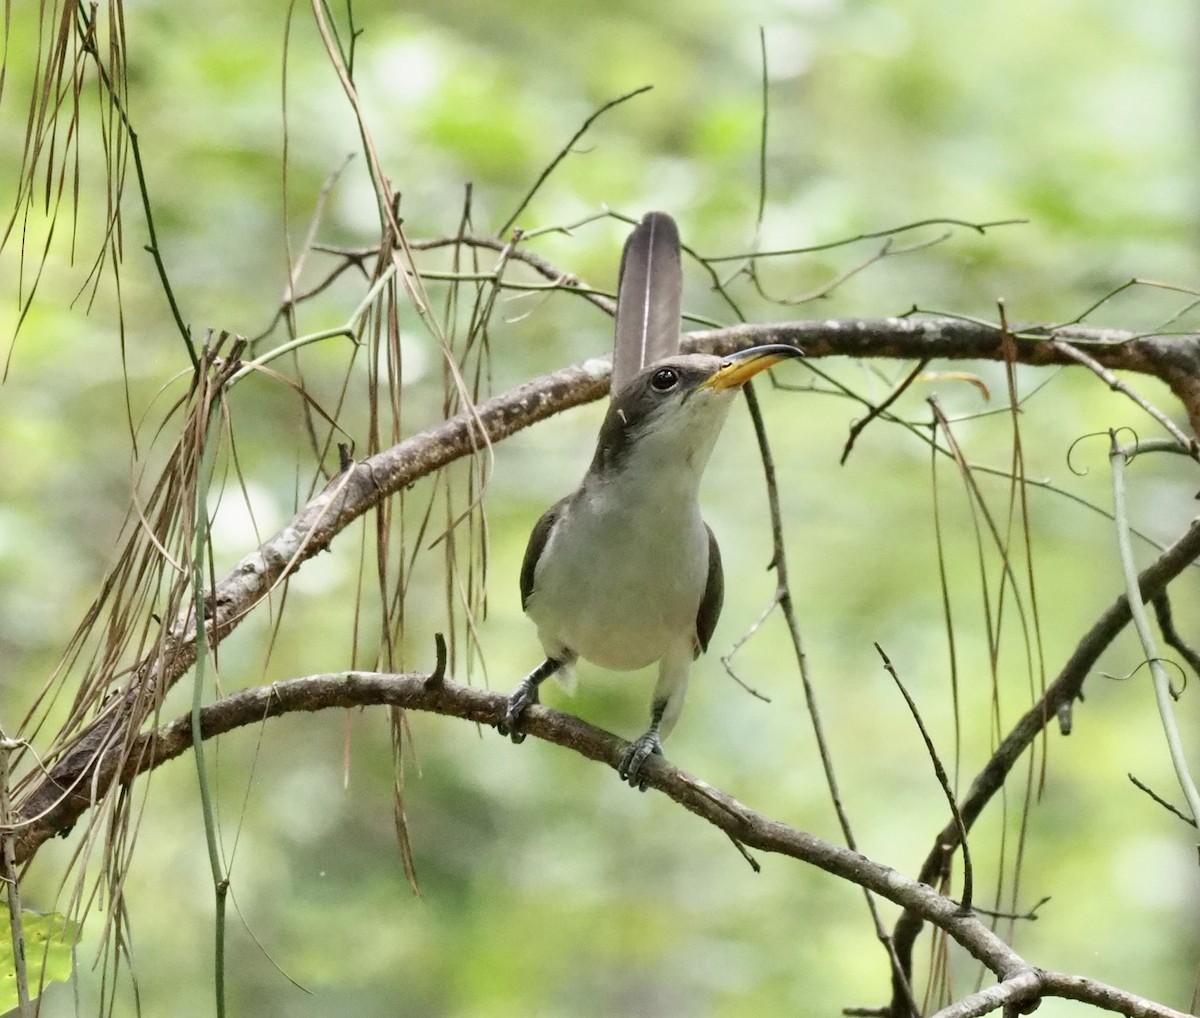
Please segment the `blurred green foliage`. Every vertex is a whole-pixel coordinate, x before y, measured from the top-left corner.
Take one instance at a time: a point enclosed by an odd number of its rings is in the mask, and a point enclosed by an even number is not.
[[[478,231],[496,230],[557,151],[600,104],[647,83],[654,90],[605,114],[546,183],[518,223],[527,230],[578,221],[604,205],[632,216],[660,207],[679,218],[685,242],[706,255],[750,250],[755,242],[762,101],[758,27],[766,34],[770,125],[761,249],[815,245],[924,219],[1028,220],[882,259],[809,304],[778,308],[733,285],[747,319],[899,315],[912,307],[993,318],[1003,297],[1010,321],[1069,321],[1134,276],[1191,286],[1198,276],[1194,8],[1182,1],[990,0],[955,7],[929,0],[759,0],[741,4],[391,3],[355,2],[355,78],[410,238],[455,231],[468,181]],[[509,1016],[826,1014],[886,997],[887,969],[856,890],[786,860],[764,858],[756,876],[719,833],[573,755],[532,741],[521,747],[441,717],[413,717],[405,796],[422,895],[409,892],[394,837],[387,719],[372,713],[287,718],[219,740],[215,760],[236,911],[229,939],[234,1013]],[[863,852],[912,874],[946,813],[919,740],[871,645],[886,647],[964,788],[996,742],[973,520],[948,464],[938,466],[963,711],[962,747],[955,746],[926,447],[902,429],[873,424],[842,468],[837,458],[860,405],[826,394],[763,393],[776,451],[798,610],[844,798]],[[0,255],[0,337],[15,337],[0,405],[0,726],[14,728],[97,590],[129,499],[132,417],[145,463],[162,454],[151,436],[188,365],[148,258],[136,190],[127,179],[119,310],[111,265],[94,292],[84,285],[106,221],[93,91],[86,92],[77,204],[68,185],[36,301],[15,330],[48,227],[39,205]],[[322,185],[362,143],[306,10],[220,0],[196,7],[149,0],[125,9],[131,116],[140,136],[163,256],[188,324],[255,336],[272,320]],[[1127,784],[1130,770],[1170,798],[1172,780],[1138,647],[1123,637],[1101,664],[1129,681],[1092,680],[1069,740],[1050,733],[1046,785],[1029,809],[1019,905],[1054,896],[1015,942],[1032,962],[1098,977],[1187,1009],[1199,955],[1193,837]],[[772,816],[838,838],[784,628],[773,617],[733,662],[766,705],[726,679],[720,661],[773,595],[761,473],[746,416],[736,410],[709,471],[704,498],[729,574],[726,612],[668,749],[671,760]],[[140,999],[147,1013],[211,1014],[211,896],[193,768],[180,760],[137,787],[145,801],[127,894]],[[520,558],[531,522],[583,472],[602,408],[588,406],[498,446],[488,493],[490,598],[474,680],[508,690],[540,651],[515,595]],[[358,531],[298,574],[268,661],[271,622],[259,612],[220,648],[225,689],[351,665]],[[1075,501],[1031,492],[1033,564],[1048,676],[1121,588],[1110,524]],[[231,401],[253,520],[228,497],[213,528],[219,572],[287,519],[312,468],[299,402],[288,388],[257,377]],[[1150,419],[1081,371],[1059,371],[1020,416],[1028,473],[1105,507],[1110,501],[1102,438],[1066,453],[1079,435],[1127,424],[1153,435]],[[581,301],[562,295],[504,299],[490,331],[495,389],[607,350],[611,324]],[[1143,457],[1133,470],[1135,524],[1169,542],[1196,510],[1188,463]],[[35,49],[32,11],[15,11],[0,113],[0,194],[13,195]],[[580,693],[549,701],[628,736],[640,731],[652,681],[582,669]],[[624,225],[604,220],[535,242],[538,253],[600,288],[613,287]],[[787,298],[819,290],[880,250],[871,241],[762,264],[765,290]],[[373,242],[377,215],[360,154],[334,185],[318,239],[352,247]],[[1025,795],[1023,769],[976,830],[977,885],[998,882],[1002,831],[1009,873]],[[432,664],[432,634],[446,626],[441,573],[426,561],[418,565],[402,655],[416,669]],[[948,376],[922,382],[896,409],[925,423],[930,391],[955,415],[1004,406],[1003,371],[972,364],[993,397]],[[403,322],[411,433],[440,419],[436,356],[413,318]],[[1186,294],[1135,286],[1088,316],[1088,324],[1151,330],[1190,304]],[[1000,646],[1000,711],[1011,722],[1041,680],[1010,614]],[[973,460],[1007,469],[1012,425],[1003,412],[960,427]],[[55,908],[72,842],[45,845],[23,890],[32,907]],[[351,344],[338,339],[306,350],[306,382],[317,399],[334,401]],[[363,294],[349,274],[299,312],[305,332],[341,323]],[[910,365],[817,364],[877,401]],[[735,316],[690,265],[684,299],[689,313],[728,323]],[[1183,634],[1199,640],[1194,569],[1175,594]],[[69,987],[49,990],[44,1015],[73,1014]],[[1194,754],[1197,711],[1191,689],[1178,707]],[[83,999],[98,999],[99,969],[80,962]],[[103,913],[91,914],[79,956],[96,952]],[[1030,395],[1051,373],[1021,369],[1018,390]],[[1176,413],[1170,393],[1137,379],[1147,398]],[[344,425],[363,443],[365,409],[351,406]],[[895,248],[937,239],[933,226],[897,238]],[[1008,487],[996,479],[986,489],[1002,519]],[[961,986],[975,970],[955,955]],[[133,1013],[127,984],[115,1012]],[[1040,1014],[1079,1013],[1053,1001]],[[164,713],[186,709],[177,689]]]

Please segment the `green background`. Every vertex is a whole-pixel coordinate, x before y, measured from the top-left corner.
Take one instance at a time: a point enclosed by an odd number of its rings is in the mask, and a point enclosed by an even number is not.
[[[677,216],[685,241],[706,255],[748,250],[754,244],[761,103],[759,25],[769,54],[770,133],[763,249],[813,245],[933,217],[1029,221],[881,260],[812,303],[780,308],[736,288],[748,320],[885,316],[919,308],[994,319],[1001,298],[1011,322],[1070,321],[1131,277],[1193,286],[1197,278],[1196,16],[1190,4],[1045,1],[587,4],[356,4],[358,87],[410,238],[453,233],[469,180],[478,231],[496,230],[550,159],[599,104],[647,83],[653,90],[605,114],[519,218],[528,230],[578,221],[604,205],[633,217],[657,207]],[[789,860],[765,857],[756,876],[723,837],[655,794],[635,795],[605,769],[533,739],[521,747],[445,717],[413,717],[406,799],[421,895],[409,892],[393,832],[387,717],[370,711],[287,718],[222,739],[213,754],[233,890],[229,979],[233,1013],[505,1016],[825,1014],[886,999],[887,971],[857,890]],[[149,436],[188,366],[148,257],[133,181],[128,184],[121,288],[126,378],[111,271],[93,294],[84,286],[105,216],[92,93],[87,92],[77,209],[69,188],[36,298],[16,338],[0,402],[0,721],[12,731],[98,589],[129,500],[131,461],[125,397]],[[956,761],[927,448],[903,429],[873,424],[842,468],[837,459],[859,405],[821,393],[762,390],[775,445],[796,605],[847,810],[864,853],[913,874],[945,820],[945,806],[916,731],[871,645],[877,640],[897,664],[949,766]],[[254,336],[270,323],[286,281],[285,233],[299,246],[322,184],[361,141],[305,7],[287,34],[287,197],[282,190],[284,5],[144,3],[126,9],[130,113],[140,136],[164,259],[188,324]],[[1046,790],[1029,808],[1019,903],[1053,897],[1015,943],[1032,963],[1093,976],[1187,1010],[1197,973],[1195,836],[1129,785],[1128,772],[1177,799],[1145,669],[1120,682],[1093,677],[1070,738],[1051,733]],[[748,417],[736,407],[707,474],[703,503],[727,562],[727,607],[667,753],[672,761],[772,817],[838,839],[784,626],[774,616],[736,658],[738,673],[772,700],[764,705],[727,679],[719,661],[772,597],[766,503]],[[191,760],[166,765],[148,785],[127,892],[138,986],[145,1013],[211,1014],[212,894]],[[520,558],[531,523],[583,473],[603,407],[590,406],[521,433],[498,446],[488,494],[490,597],[471,680],[507,691],[539,658],[516,594]],[[269,658],[270,623],[261,611],[221,647],[225,689],[349,666],[359,547],[357,528],[297,575]],[[1110,523],[1060,494],[1031,492],[1033,563],[1048,676],[1122,587]],[[253,523],[230,492],[213,527],[219,573],[286,521],[313,467],[295,394],[274,380],[252,378],[232,398]],[[1104,437],[1068,449],[1081,435],[1127,424],[1157,436],[1151,420],[1083,371],[1021,370],[1022,420],[1028,474],[1105,507],[1111,503]],[[938,468],[962,694],[961,789],[993,745],[985,622],[970,513],[949,464]],[[597,310],[563,294],[501,301],[491,331],[493,390],[606,351],[612,325]],[[1158,541],[1171,541],[1194,514],[1198,479],[1186,459],[1144,456],[1130,471],[1133,522]],[[642,731],[652,678],[581,669],[580,693],[548,701],[629,737]],[[34,55],[32,10],[15,12],[0,117],[3,194],[14,194]],[[596,286],[611,289],[626,226],[605,220],[537,241],[535,250]],[[980,887],[1011,871],[1025,792],[1022,767],[973,837]],[[361,155],[334,188],[319,237],[330,244],[371,245],[378,225]],[[871,242],[764,264],[767,291],[792,297],[822,288],[880,249]],[[931,365],[978,373],[993,396],[948,376],[920,382],[898,410],[925,423],[932,391],[956,415],[1004,407],[1004,376],[996,365]],[[447,627],[439,559],[429,554],[418,568],[402,653],[410,668],[432,665],[432,634]],[[0,335],[8,347],[47,226],[39,211],[0,254]],[[409,434],[438,421],[437,353],[412,314],[403,324]],[[1137,286],[1087,316],[1090,325],[1152,330],[1189,304],[1189,295]],[[1004,727],[1026,708],[1036,677],[1009,609],[998,670]],[[59,886],[73,841],[44,845],[24,887],[30,908],[63,907]],[[972,460],[1003,468],[1011,457],[1011,424],[1003,412],[960,427]],[[817,366],[876,401],[911,365],[828,362]],[[303,332],[338,324],[363,295],[349,275],[300,313]],[[310,388],[331,402],[349,357],[340,339],[306,353]],[[101,910],[90,915],[78,953],[84,1014],[96,1011]],[[726,323],[733,318],[692,263],[684,284],[687,311]],[[1178,583],[1175,614],[1185,636],[1199,640],[1195,570]],[[1142,654],[1127,633],[1100,662],[1114,676],[1133,672]],[[345,426],[362,447],[365,372],[358,362]],[[1195,691],[1177,707],[1190,749],[1197,753]],[[71,989],[54,986],[43,1014],[72,1014]],[[1136,378],[1140,392],[1175,413],[1164,388]],[[1003,520],[1008,488],[998,479],[984,489]],[[971,987],[976,969],[955,954],[960,991]],[[186,710],[185,682],[166,702],[166,717]],[[779,377],[809,387],[809,369],[788,365]],[[1074,1015],[1083,1008],[1053,1000],[1039,1014]],[[897,239],[897,247],[941,235],[932,227]],[[133,1013],[125,982],[115,1012]]]

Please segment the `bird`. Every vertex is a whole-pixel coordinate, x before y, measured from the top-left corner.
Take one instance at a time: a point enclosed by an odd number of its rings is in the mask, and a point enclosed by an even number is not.
[[[498,731],[521,743],[520,715],[539,699],[539,685],[552,674],[567,677],[580,657],[605,669],[625,671],[658,664],[648,729],[622,753],[616,770],[624,782],[645,791],[644,761],[662,753],[662,743],[679,719],[693,661],[707,649],[723,606],[724,584],[719,544],[700,514],[699,492],[702,475],[736,394],[751,377],[784,359],[803,355],[797,347],[774,344],[749,348],[725,357],[702,353],[680,354],[682,275],[679,234],[675,221],[664,212],[649,212],[626,240],[620,266],[609,408],[601,426],[593,459],[579,487],[549,508],[534,525],[519,573],[522,609],[535,625],[546,659],[524,678],[508,700]]]

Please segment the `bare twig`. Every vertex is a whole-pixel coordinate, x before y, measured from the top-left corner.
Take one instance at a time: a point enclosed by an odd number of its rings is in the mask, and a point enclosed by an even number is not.
[[[850,822],[842,801],[829,747],[825,737],[790,587],[782,518],[773,456],[757,396],[752,383],[745,385],[746,402],[752,419],[764,471],[770,515],[773,549],[772,564],[777,576],[777,602],[786,622],[797,662],[809,715],[831,800],[847,845],[852,850],[856,850],[856,843]],[[875,902],[868,889],[864,887],[866,904],[878,938],[888,956],[894,984],[910,1015],[916,1016],[920,1013],[908,982],[907,975],[896,954]]]
[[[128,116],[122,99],[95,47],[94,36],[94,6],[90,10],[81,3],[78,7],[79,24],[77,28],[81,46],[92,58],[105,91],[127,134],[133,158],[149,242],[145,249],[150,254],[175,324],[182,338],[194,372],[199,374],[200,362],[190,330],[184,321],[168,275],[157,236],[144,168],[137,134]]]
[[[975,222],[945,217],[936,217],[908,223],[882,230],[861,233],[857,235],[819,244],[760,252],[743,252],[713,256],[706,256],[704,260],[713,264],[751,259],[775,258],[821,252],[851,245],[864,241],[887,239],[903,233],[932,226],[946,226],[967,229],[983,235],[989,229],[1005,226],[1026,224],[1029,220],[1011,219],[982,222]]]
[[[940,786],[947,800],[959,837],[963,858],[963,889],[960,901],[964,911],[969,912],[973,909],[973,872],[966,829],[944,768],[914,701],[901,680],[892,661],[877,641],[874,645],[882,660],[885,668],[896,684],[920,732]]]
[[[21,899],[14,844],[14,819],[10,794],[10,754],[21,745],[19,741],[10,739],[0,730],[0,879],[5,885],[14,968],[13,974],[16,986],[18,1003],[17,1014],[22,1018],[31,1015],[26,954],[26,943],[23,926]]]
[[[870,408],[866,416],[856,421],[852,425],[839,462],[844,465],[860,433],[875,419],[886,412],[903,394],[925,369],[929,362],[929,358],[922,358],[910,372],[893,390],[884,400]]]
[[[743,844],[736,838],[731,835],[729,837],[731,842],[735,848],[751,868],[754,873],[761,873],[761,866],[755,858],[751,855]]]
[[[1180,447],[1194,458],[1200,458],[1200,447],[1195,438],[1190,438],[1165,414],[1134,390],[1111,371],[1088,354],[1061,340],[1053,340],[1054,346],[1072,359],[1085,366],[1108,384],[1111,389],[1121,392],[1152,417],[1178,442]]]
[[[552,284],[551,288],[565,290],[577,294],[611,316],[615,312],[615,299],[610,295],[604,294],[583,285],[577,276],[563,272],[542,256],[524,247],[512,247],[510,255],[512,260],[524,263]],[[487,248],[499,252],[509,247],[512,241],[475,234],[463,234],[449,237],[410,241],[408,246],[411,251],[426,251],[449,247]],[[353,263],[378,254],[378,248],[348,248],[314,243],[313,249],[335,255]],[[529,289],[506,279],[501,286],[506,289]],[[522,238],[527,242],[535,233],[525,233]]]
[[[1152,601],[1160,631],[1165,642],[1184,658],[1195,674],[1200,675],[1200,654],[1184,640],[1175,627],[1169,597],[1165,590],[1158,595]],[[1184,680],[1186,685],[1186,673],[1184,673]]]
[[[757,271],[757,262],[752,267],[750,277],[759,296],[770,303],[785,307],[799,306],[828,296],[845,282],[886,258],[915,253],[951,240],[953,233],[945,232],[936,237],[901,247],[896,245],[894,238],[887,238],[876,251],[838,273],[814,289],[794,296],[776,297],[767,292]]]
[[[759,615],[743,634],[735,641],[729,651],[720,658],[722,664],[727,674],[747,692],[764,702],[771,702],[770,698],[745,682],[734,670],[732,660],[738,652],[758,631],[766,620],[779,605],[779,590],[777,589],[772,596],[766,608],[761,611]]]
[[[1200,793],[1191,775],[1171,700],[1169,678],[1158,655],[1156,644],[1142,603],[1135,595],[1137,588],[1137,575],[1129,535],[1125,496],[1124,470],[1129,454],[1120,444],[1115,431],[1110,433],[1110,457],[1118,549],[1134,626],[1150,668],[1156,701],[1169,753],[1180,785],[1194,821],[1200,818]]]
[[[1126,775],[1133,785],[1150,797],[1153,801],[1177,817],[1193,827],[1198,827],[1196,820],[1186,815],[1176,807],[1155,792],[1131,773]]]
[[[573,147],[597,119],[609,110],[650,90],[653,86],[645,85],[608,101],[592,113],[555,157],[541,172],[527,193],[521,200],[510,217],[497,231],[496,236],[501,237],[507,236],[524,210],[545,181],[568,155]]]
[[[1144,287],[1152,289],[1158,289],[1185,294],[1192,296],[1200,296],[1200,291],[1182,285],[1134,277],[1114,287],[1107,293],[1086,308],[1069,321],[1061,324],[1065,326],[1081,323],[1095,311],[1127,290],[1137,287]]]

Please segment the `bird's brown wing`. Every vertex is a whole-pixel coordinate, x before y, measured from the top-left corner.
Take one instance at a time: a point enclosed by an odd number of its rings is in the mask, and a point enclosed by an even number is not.
[[[533,528],[524,556],[520,574],[520,587],[522,607],[526,610],[530,596],[533,592],[536,568],[555,524],[562,514],[569,496],[553,505],[542,515]]]
[[[724,589],[723,571],[719,547],[711,529],[706,524],[705,528],[708,535],[709,554],[708,561],[708,573],[706,587],[699,609],[696,622],[696,656],[706,651],[723,607]]]

